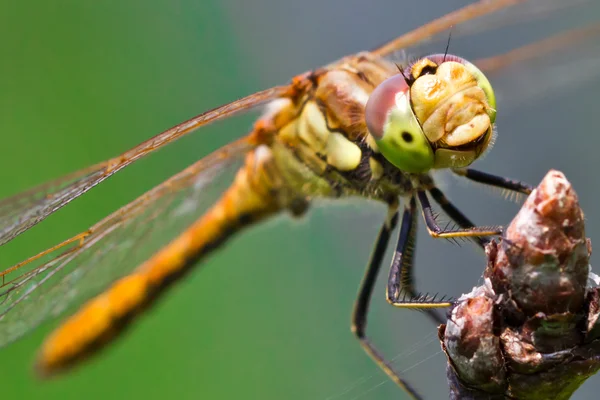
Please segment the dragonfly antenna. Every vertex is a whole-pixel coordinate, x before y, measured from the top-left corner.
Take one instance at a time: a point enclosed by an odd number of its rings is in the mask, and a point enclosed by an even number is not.
[[[452,33],[452,31],[450,30],[448,38],[447,43],[444,54],[443,62],[447,61],[446,60],[446,56],[448,55],[448,52],[450,44]]]
[[[396,62],[396,66],[398,70],[403,77],[408,86],[410,86],[412,82],[408,78],[405,74],[404,72],[404,68],[400,65],[397,63]]]

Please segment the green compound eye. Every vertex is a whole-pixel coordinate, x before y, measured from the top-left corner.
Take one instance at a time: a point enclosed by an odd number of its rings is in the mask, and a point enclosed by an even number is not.
[[[388,161],[401,170],[414,173],[425,173],[434,166],[434,153],[417,119],[412,110],[409,97],[409,88],[402,75],[395,75],[378,85],[369,98],[365,110],[366,124],[380,151]]]
[[[488,110],[488,114],[490,118],[491,124],[495,123],[496,115],[496,101],[494,92],[491,84],[487,78],[480,69],[473,64],[463,59],[463,63],[467,69],[468,69],[478,82],[478,86],[483,90],[487,99],[490,109]]]

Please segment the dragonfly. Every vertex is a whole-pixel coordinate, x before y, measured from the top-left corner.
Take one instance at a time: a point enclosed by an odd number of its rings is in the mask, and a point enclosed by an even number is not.
[[[310,203],[322,198],[363,197],[384,202],[390,209],[381,229],[356,303],[352,327],[361,344],[389,376],[416,399],[420,396],[387,362],[366,336],[366,316],[374,282],[393,229],[401,224],[386,297],[390,303],[401,308],[438,308],[452,305],[419,294],[411,277],[411,252],[419,204],[431,236],[447,238],[488,236],[501,233],[501,227],[476,227],[448,200],[427,173],[431,170],[448,168],[463,178],[527,194],[531,188],[525,184],[469,168],[486,150],[493,138],[496,107],[492,86],[485,75],[486,69],[493,70],[498,63],[473,63],[447,53],[422,57],[406,65],[398,65],[386,57],[461,23],[512,6],[515,1],[488,1],[475,3],[418,28],[370,52],[353,55],[295,77],[289,85],[267,89],[202,114],[160,134],[117,157],[0,202],[0,243],[4,244],[130,164],[202,126],[267,104],[267,109],[248,135],[213,153],[86,230],[2,272],[0,343],[8,344],[75,302],[82,308],[63,323],[44,343],[37,364],[41,373],[50,374],[72,366],[110,343],[169,287],[239,231],[285,211],[299,217],[309,211]],[[442,72],[462,76],[475,103],[463,99],[459,104],[473,112],[457,115],[457,127],[439,137],[440,124],[427,125],[428,115],[441,104],[441,99],[420,109],[417,105],[428,101],[416,99],[432,79],[440,79]],[[129,263],[125,252],[152,245],[149,230],[157,229],[163,219],[175,225],[173,239],[140,264]],[[242,163],[231,185],[208,211],[199,216],[196,204],[209,184],[222,178],[221,173]],[[439,226],[429,198],[435,201],[459,225],[455,230]],[[441,97],[454,97],[455,87]],[[521,55],[508,54],[504,61]]]

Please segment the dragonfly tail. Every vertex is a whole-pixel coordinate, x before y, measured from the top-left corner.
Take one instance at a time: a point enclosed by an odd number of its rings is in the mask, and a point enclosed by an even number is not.
[[[128,275],[115,282],[110,288],[85,304],[50,335],[43,345],[36,364],[37,371],[43,376],[52,375],[75,365],[118,337],[120,332],[164,292],[167,287],[187,272],[205,256],[242,228],[279,212],[283,206],[277,195],[277,172],[271,159],[269,149],[263,146],[255,149],[247,154],[244,166],[239,170],[233,183],[217,202],[199,219],[180,235]]]

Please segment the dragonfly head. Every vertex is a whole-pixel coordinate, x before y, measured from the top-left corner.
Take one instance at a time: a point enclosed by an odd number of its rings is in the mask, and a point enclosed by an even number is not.
[[[455,168],[467,166],[480,156],[488,146],[493,134],[492,128],[496,117],[495,97],[490,83],[483,73],[471,63],[457,56],[438,54],[419,59],[399,74],[389,78],[377,86],[369,98],[365,110],[365,115],[367,126],[381,152],[392,164],[407,172],[422,173],[435,168]]]

